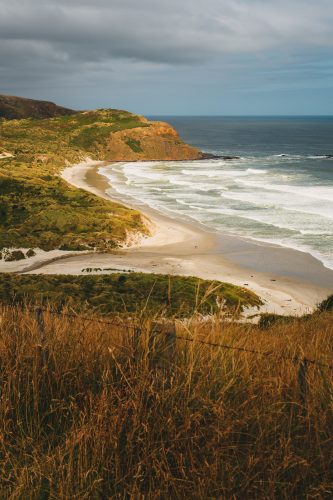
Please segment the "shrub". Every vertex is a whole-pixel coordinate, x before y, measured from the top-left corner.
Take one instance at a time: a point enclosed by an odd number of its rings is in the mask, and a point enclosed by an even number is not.
[[[325,311],[333,311],[333,295],[331,295],[328,297],[319,304],[318,309],[318,310],[322,312]]]
[[[17,261],[22,260],[26,258],[24,254],[21,250],[13,250],[6,255],[5,260],[6,262]]]
[[[215,313],[222,310],[227,314],[237,315],[246,307],[259,307],[262,303],[258,296],[248,290],[227,283],[207,281],[203,281],[193,277],[169,276],[133,272],[125,274],[117,272],[111,274],[86,276],[22,275],[0,274],[0,301],[11,303],[24,303],[24,301],[35,302],[42,296],[56,307],[67,296],[71,306],[75,311],[89,310],[93,309],[103,314],[129,312],[133,313],[140,309],[145,309],[154,314],[163,311],[166,316],[176,315],[179,317],[188,316],[196,312],[202,314]],[[101,268],[86,268],[87,273],[101,271]],[[66,287],[66,293],[62,290]]]
[[[127,138],[126,137],[125,142],[134,152],[138,153],[143,151],[141,145],[140,141],[132,138]]]
[[[35,256],[36,254],[36,252],[32,249],[31,248],[27,251],[26,256],[26,257],[30,258]]]
[[[258,325],[260,328],[265,329],[269,328],[277,324],[282,323],[287,323],[295,320],[295,318],[291,316],[285,316],[272,313],[262,313],[259,320]]]

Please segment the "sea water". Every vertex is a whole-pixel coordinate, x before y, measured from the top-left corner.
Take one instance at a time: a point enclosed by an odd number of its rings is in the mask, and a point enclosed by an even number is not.
[[[326,267],[333,269],[333,117],[175,117],[153,118],[169,122],[176,128],[184,141],[197,147],[203,151],[219,155],[240,157],[236,159],[217,159],[198,161],[189,161],[120,163],[100,170],[108,177],[113,188],[122,195],[129,196],[168,215],[193,220],[214,231],[232,234],[264,242],[271,243],[308,252],[323,262]]]

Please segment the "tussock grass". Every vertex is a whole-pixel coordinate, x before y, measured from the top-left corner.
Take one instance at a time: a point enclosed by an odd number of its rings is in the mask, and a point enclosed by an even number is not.
[[[274,325],[265,331],[254,326],[223,322],[223,317],[215,316],[207,323],[198,322],[195,316],[185,323],[177,323],[177,335],[272,352],[266,357],[177,340],[172,350],[164,350],[161,334],[155,350],[152,345],[152,316],[137,315],[129,328],[80,319],[44,313],[45,330],[43,336],[33,313],[4,305],[1,310],[0,339],[1,396],[0,401],[0,498],[9,498],[249,498],[330,498],[333,493],[332,467],[333,463],[332,372],[310,365],[308,372],[309,390],[306,407],[301,403],[297,365],[283,357],[302,355],[325,362],[332,361],[332,313],[319,313],[306,320]],[[134,329],[137,324],[142,330],[138,343],[134,341]]]

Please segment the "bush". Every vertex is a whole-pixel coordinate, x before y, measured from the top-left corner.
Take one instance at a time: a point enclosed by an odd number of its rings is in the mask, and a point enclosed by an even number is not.
[[[262,313],[259,320],[258,325],[260,328],[265,329],[269,328],[277,324],[281,323],[285,323],[296,320],[295,319],[295,317],[289,316],[285,316],[272,313]]]
[[[6,255],[5,260],[7,262],[17,261],[22,260],[26,258],[24,254],[21,250],[15,250],[10,252]]]
[[[331,295],[324,300],[319,304],[318,309],[320,312],[329,311],[333,311],[333,295]]]
[[[35,256],[36,254],[36,253],[33,249],[29,249],[26,254],[26,257],[30,258]]]

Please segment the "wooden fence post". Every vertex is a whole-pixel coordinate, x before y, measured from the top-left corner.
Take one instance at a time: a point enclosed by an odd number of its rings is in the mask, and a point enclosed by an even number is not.
[[[140,340],[142,331],[141,328],[137,327],[135,327],[133,331],[133,351],[134,357],[137,361],[139,357],[140,347]]]
[[[38,326],[40,343],[36,346],[38,359],[38,363],[41,368],[46,368],[48,361],[48,351],[46,345],[45,320],[44,322],[43,308],[38,308],[36,311],[37,324]]]
[[[176,344],[176,327],[174,321],[170,320],[162,323],[153,323],[152,330],[150,334],[148,346],[149,352],[149,363],[150,367],[155,367],[163,369],[167,369],[170,368],[173,362]]]
[[[307,405],[309,386],[307,377],[308,363],[307,359],[304,357],[300,364],[298,374],[298,379],[300,390],[300,397],[302,406],[305,413],[307,413]]]
[[[42,308],[38,308],[36,312],[38,328],[39,328],[39,333],[40,343],[43,345],[45,342],[45,324],[44,319],[43,312]]]

